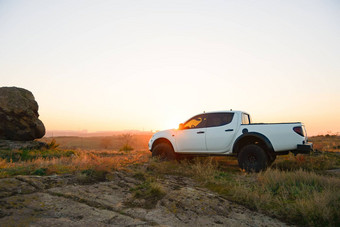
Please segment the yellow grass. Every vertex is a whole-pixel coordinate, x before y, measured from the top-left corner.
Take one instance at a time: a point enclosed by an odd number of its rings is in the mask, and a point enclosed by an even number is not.
[[[55,139],[60,148],[65,149],[71,149],[73,150],[77,149],[84,150],[118,150],[127,144],[137,150],[148,150],[148,142],[152,135],[153,134],[128,135],[131,137],[126,139],[127,135],[125,133],[121,135],[117,135],[101,137],[80,137],[70,136],[52,137],[54,138],[46,137],[39,140],[49,143],[51,140]]]
[[[124,168],[129,165],[146,162],[151,156],[150,152],[146,151],[132,151],[124,153],[115,151],[106,151],[105,156],[101,156],[102,152],[94,150],[88,151],[76,151],[72,157],[64,157],[48,159],[38,158],[34,160],[22,162],[8,162],[2,159],[0,161],[0,177],[6,177],[21,174],[31,174],[38,169],[45,169],[47,174],[54,174],[75,173],[90,169],[98,171],[105,171],[109,172],[113,170],[119,170]]]

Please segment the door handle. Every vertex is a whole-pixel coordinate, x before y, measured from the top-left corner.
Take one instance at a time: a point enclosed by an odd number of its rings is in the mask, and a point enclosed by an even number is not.
[[[233,129],[226,129],[225,132],[233,131]]]
[[[203,131],[198,131],[197,134],[202,134],[206,132]]]

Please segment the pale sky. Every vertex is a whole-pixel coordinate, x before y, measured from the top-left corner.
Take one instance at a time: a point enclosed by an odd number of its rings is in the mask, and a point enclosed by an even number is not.
[[[53,1],[35,0],[0,0],[0,86],[18,86],[32,91],[39,105],[40,118],[48,130],[81,130],[98,131],[131,129],[144,130],[161,130],[174,127],[196,114],[207,111],[234,109],[249,112],[255,122],[278,122],[303,121],[310,135],[340,132],[340,0],[304,1],[263,1],[165,0],[132,0],[109,1],[57,0]]]

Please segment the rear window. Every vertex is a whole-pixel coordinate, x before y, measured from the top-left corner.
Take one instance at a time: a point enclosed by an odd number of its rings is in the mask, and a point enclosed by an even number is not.
[[[248,114],[242,113],[242,124],[250,124],[250,116]]]
[[[235,113],[209,113],[208,116],[207,120],[206,127],[213,127],[222,126],[228,124],[232,121],[234,114]]]

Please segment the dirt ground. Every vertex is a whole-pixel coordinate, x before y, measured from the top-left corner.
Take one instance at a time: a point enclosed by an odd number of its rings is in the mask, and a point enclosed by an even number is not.
[[[159,181],[166,193],[164,197],[157,201],[152,208],[145,208],[146,200],[133,198],[133,193],[130,189],[140,185],[140,181],[127,172],[115,172],[107,177],[107,181],[89,184],[72,175],[58,176],[19,176],[12,178],[0,179],[0,220],[1,226],[288,226],[287,224],[229,201],[222,197],[206,189],[198,187],[191,179],[182,177],[168,176]]]

